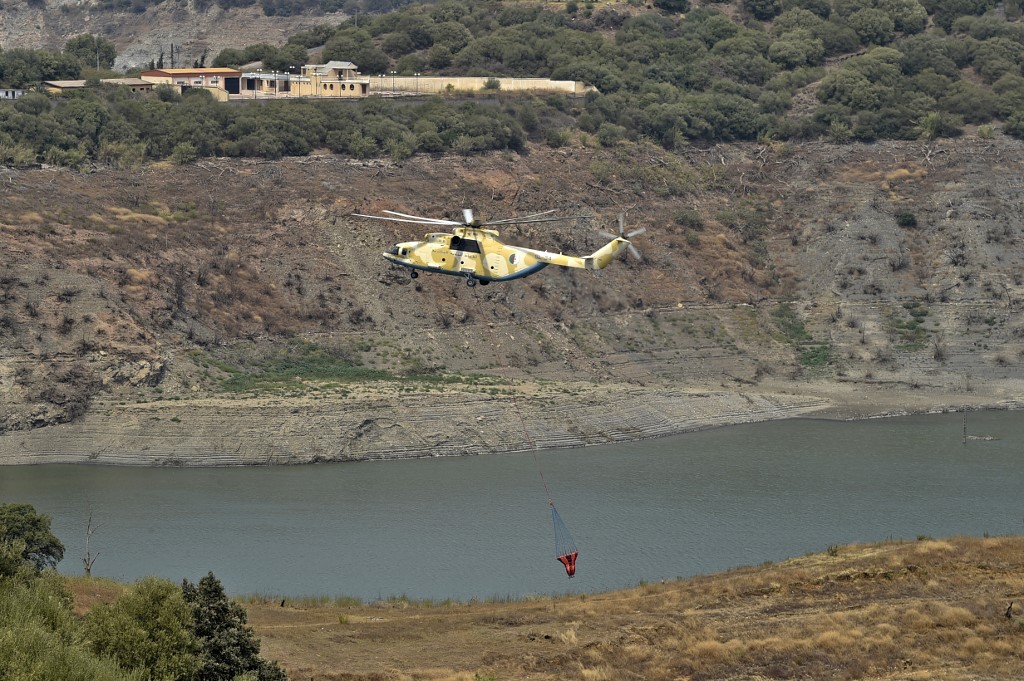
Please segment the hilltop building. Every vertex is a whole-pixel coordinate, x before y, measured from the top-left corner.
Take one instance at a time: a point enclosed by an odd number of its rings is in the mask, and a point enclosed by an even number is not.
[[[133,92],[149,92],[154,88],[154,83],[138,78],[128,78],[117,78],[101,79],[100,82],[105,85],[110,85],[129,88]],[[57,94],[77,89],[85,88],[87,85],[87,80],[53,80],[51,81],[44,81],[43,85],[48,92]]]
[[[261,70],[246,72],[241,75],[245,92],[254,96],[325,97],[366,97],[369,93],[369,79],[361,76],[355,64],[345,61],[331,61],[321,65],[303,65],[298,75],[286,72],[265,71]]]
[[[166,84],[173,85],[183,88],[195,87],[222,90],[229,94],[239,94],[240,88],[241,72],[235,69],[223,68],[175,68],[173,69],[157,69],[144,71],[140,74],[140,78],[154,84]]]

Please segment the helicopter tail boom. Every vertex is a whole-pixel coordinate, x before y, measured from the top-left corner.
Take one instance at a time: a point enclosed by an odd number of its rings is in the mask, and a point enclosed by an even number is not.
[[[586,269],[599,270],[607,266],[616,257],[629,247],[630,243],[627,239],[619,237],[614,239],[588,257],[584,258]]]
[[[619,237],[612,240],[589,256],[579,257],[524,248],[519,249],[531,254],[544,263],[566,267],[571,267],[590,270],[600,270],[607,266],[618,255],[628,248],[630,243],[627,239]]]

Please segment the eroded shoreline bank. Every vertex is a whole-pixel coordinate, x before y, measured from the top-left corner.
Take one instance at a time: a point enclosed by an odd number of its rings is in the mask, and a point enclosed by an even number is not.
[[[98,403],[77,422],[28,431],[6,433],[0,439],[0,465],[67,463],[142,466],[243,466],[458,456],[587,446],[668,436],[713,427],[788,418],[807,417],[845,420],[969,409],[1015,409],[1024,407],[1017,381],[993,384],[987,390],[968,393],[928,390],[907,391],[888,386],[778,382],[747,390],[590,385],[569,394],[534,390],[528,384],[502,395],[453,391],[441,394],[372,392],[335,399],[320,396],[235,398],[214,397],[140,403]]]

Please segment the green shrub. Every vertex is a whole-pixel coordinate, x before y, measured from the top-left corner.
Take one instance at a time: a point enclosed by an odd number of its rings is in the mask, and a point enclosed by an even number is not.
[[[184,600],[180,589],[170,581],[154,578],[146,578],[136,583],[131,591],[123,595],[114,604],[102,604],[93,609],[85,619],[85,631],[94,654],[116,660],[123,668],[144,670],[149,678],[190,678],[201,669],[200,647],[193,632],[192,608]]]
[[[919,225],[917,219],[914,213],[908,210],[900,210],[895,215],[895,220],[897,225],[904,228],[915,228]]]
[[[544,133],[545,143],[552,148],[560,148],[568,145],[571,141],[571,131],[564,128],[548,128]]]
[[[614,146],[624,138],[626,130],[623,126],[610,123],[603,123],[597,132],[597,139],[601,145],[607,147]]]
[[[794,343],[804,342],[811,340],[811,336],[807,333],[804,323],[800,319],[795,309],[791,303],[785,302],[779,304],[772,310],[771,315],[780,330],[787,340]]]
[[[700,214],[694,208],[686,208],[680,210],[675,213],[674,218],[675,222],[679,225],[695,231],[701,231],[705,228],[705,224]]]
[[[830,363],[832,359],[832,348],[830,344],[822,344],[805,350],[801,353],[800,362],[803,366],[814,367],[819,367],[824,366]]]
[[[170,160],[177,165],[186,165],[197,160],[198,154],[195,146],[190,142],[185,141],[176,144],[170,156]]]
[[[64,578],[54,573],[45,573],[42,577],[26,581],[15,579],[0,579],[0,677],[7,679],[59,679],[63,681],[135,681],[142,679],[142,672],[122,670],[113,660],[97,657],[82,643],[76,620],[71,611],[72,599],[64,584]]]
[[[1019,112],[1010,116],[1004,125],[1003,129],[1004,133],[1019,139],[1024,139],[1024,112]]]

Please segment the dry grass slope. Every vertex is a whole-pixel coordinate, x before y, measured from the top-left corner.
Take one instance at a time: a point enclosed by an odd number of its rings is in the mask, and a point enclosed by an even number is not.
[[[293,679],[395,681],[474,681],[482,679],[674,680],[679,679],[909,679],[933,681],[1018,678],[1024,661],[1024,537],[970,538],[831,548],[828,552],[705,577],[641,586],[621,592],[507,603],[411,604],[404,602],[353,605],[253,599],[247,606],[267,657],[280,660]],[[1006,617],[1006,608],[1013,600],[1021,616]]]

